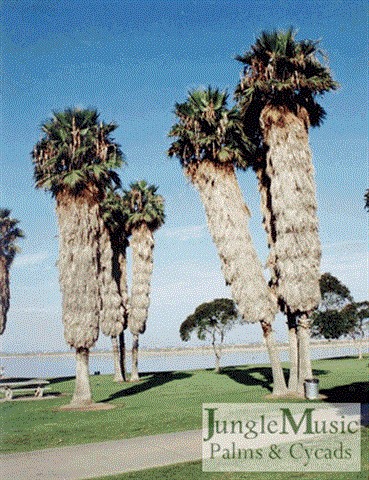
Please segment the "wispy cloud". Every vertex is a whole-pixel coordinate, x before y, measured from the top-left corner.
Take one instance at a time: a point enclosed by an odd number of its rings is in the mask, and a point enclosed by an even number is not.
[[[32,254],[21,254],[15,257],[14,264],[13,262],[13,267],[20,268],[37,265],[41,264],[50,257],[50,253],[46,251],[42,251]]]
[[[207,226],[204,222],[203,224],[187,225],[178,227],[170,228],[164,228],[160,231],[160,235],[166,238],[176,239],[182,242],[186,242],[190,240],[196,240],[203,237],[207,232]]]

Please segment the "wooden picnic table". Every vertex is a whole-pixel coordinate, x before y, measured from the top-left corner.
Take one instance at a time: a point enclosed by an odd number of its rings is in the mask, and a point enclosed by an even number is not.
[[[46,386],[50,384],[49,380],[40,379],[36,379],[38,378],[21,381],[17,381],[7,380],[3,379],[0,383],[0,391],[4,392],[6,400],[12,400],[13,396],[13,392],[18,391],[25,391],[29,392],[33,390],[35,397],[42,397],[45,390],[51,388]]]

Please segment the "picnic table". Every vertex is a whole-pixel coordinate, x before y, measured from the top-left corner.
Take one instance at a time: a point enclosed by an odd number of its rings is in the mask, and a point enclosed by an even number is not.
[[[4,392],[6,400],[12,400],[13,396],[13,392],[17,391],[28,392],[34,391],[35,397],[42,397],[45,390],[48,390],[52,387],[48,387],[50,382],[48,380],[40,379],[32,379],[21,381],[13,381],[9,379],[6,381],[4,378],[0,383],[0,392]]]

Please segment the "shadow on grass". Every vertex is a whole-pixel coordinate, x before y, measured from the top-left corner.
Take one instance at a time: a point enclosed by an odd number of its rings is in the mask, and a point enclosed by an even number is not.
[[[272,369],[269,367],[254,367],[250,368],[240,367],[225,367],[221,370],[220,374],[224,374],[233,380],[241,384],[249,386],[260,386],[272,392],[273,388],[272,387],[273,382]],[[328,370],[324,370],[314,369],[313,372],[314,376],[319,376],[328,374],[330,372]],[[283,372],[287,384],[288,383],[289,373],[289,369],[285,368],[284,367]]]
[[[127,388],[121,390],[110,395],[107,399],[101,400],[101,402],[109,402],[109,401],[128,396],[143,392],[155,387],[157,387],[166,383],[176,380],[187,378],[191,376],[191,374],[182,372],[157,372],[150,374],[145,374],[143,378],[142,376],[140,381]]]
[[[75,376],[68,376],[66,377],[61,377],[51,378],[49,379],[50,383],[50,385],[55,384],[56,384],[73,380],[75,380]]]
[[[4,378],[4,377],[0,379],[0,384],[3,383],[9,383],[22,382],[27,381],[34,380],[34,377],[14,377]]]
[[[369,382],[356,382],[349,384],[320,390],[320,393],[326,396],[326,402],[339,403],[362,403],[364,404],[368,402],[369,394]]]
[[[272,392],[272,385],[273,381],[272,372],[271,368],[265,367],[242,368],[236,367],[226,367],[221,370],[220,374],[227,375],[231,379],[241,384],[249,386],[253,385],[254,386],[258,385]],[[288,369],[284,369],[284,376],[288,373]]]
[[[358,360],[358,356],[352,355],[347,356],[327,357],[318,359],[318,361],[329,361],[346,360]],[[365,362],[365,357],[364,360]]]

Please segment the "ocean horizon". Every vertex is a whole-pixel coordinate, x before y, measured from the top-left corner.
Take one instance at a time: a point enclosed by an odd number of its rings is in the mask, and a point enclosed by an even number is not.
[[[36,377],[41,378],[64,377],[75,377],[75,360],[74,351],[68,352],[42,352],[23,354],[0,354],[0,365],[3,371],[3,378]],[[214,368],[215,358],[211,347],[175,348],[165,349],[143,349],[139,351],[139,369],[140,373],[171,371],[177,371]],[[228,346],[224,347],[220,363],[221,367],[261,364],[268,364],[269,360],[265,345],[243,346]],[[311,342],[311,356],[312,360],[327,358],[357,356],[359,351],[359,342],[346,341],[342,342]],[[113,360],[112,351],[91,351],[89,365],[91,375],[98,372],[102,374],[113,374]],[[278,345],[281,361],[288,362],[288,344]],[[127,351],[126,362],[128,373],[131,369],[131,360],[130,351]],[[369,340],[362,341],[362,349],[364,354],[368,353]]]

